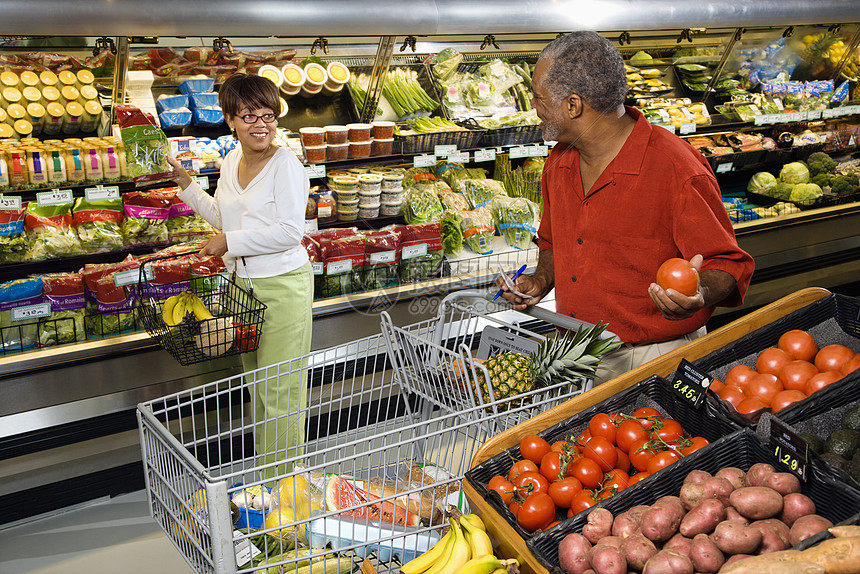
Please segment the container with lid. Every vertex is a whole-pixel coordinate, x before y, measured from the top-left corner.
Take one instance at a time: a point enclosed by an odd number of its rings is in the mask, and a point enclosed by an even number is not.
[[[15,133],[13,127],[5,123],[0,123],[0,141],[6,140],[14,138]]]
[[[400,214],[402,207],[402,202],[388,202],[382,201],[380,209],[380,215],[385,216],[396,216]]]
[[[348,138],[350,142],[370,142],[371,136],[372,125],[364,123],[352,123],[345,126],[349,129]]]
[[[20,119],[14,122],[13,127],[16,137],[21,138],[30,137],[33,131],[32,124],[28,120],[24,119]]]
[[[40,103],[43,101],[42,92],[37,88],[33,86],[26,86],[22,91],[23,101],[22,99],[22,104],[26,105],[26,104],[34,102]]]
[[[349,157],[349,143],[345,143],[341,144],[327,144],[327,161],[346,161]]]
[[[379,195],[381,191],[381,184],[383,179],[382,175],[366,173],[368,174],[363,174],[358,177],[359,181],[359,188],[362,193],[373,194]]]
[[[279,97],[279,100],[281,108],[280,112],[278,115],[279,119],[287,115],[289,108],[289,107],[286,101],[283,97]]]
[[[319,146],[305,146],[305,159],[307,163],[313,163],[311,164],[320,163],[326,161],[327,153],[327,149],[325,145]]]
[[[324,87],[324,91],[328,96],[341,91],[344,86],[349,80],[351,74],[347,66],[340,62],[329,62],[326,67],[327,78]]]
[[[326,143],[331,144],[343,144],[348,142],[348,134],[349,132],[347,127],[343,125],[328,125],[324,127],[326,138]]]
[[[344,192],[357,193],[358,189],[358,178],[351,176],[337,176],[331,179],[332,187],[339,192]]]
[[[393,151],[394,141],[393,139],[372,139],[371,155],[376,156],[383,156],[392,155]]]
[[[325,142],[325,131],[323,128],[315,127],[301,127],[299,131],[302,142],[305,146],[322,146]]]
[[[322,85],[314,85],[307,82],[301,87],[301,93],[302,97],[309,98],[314,97],[322,91]]]
[[[15,72],[7,70],[7,71],[0,72],[0,84],[4,89],[8,87],[18,88],[21,82],[19,76]]]
[[[65,161],[60,150],[55,148],[49,151],[46,159],[48,175],[48,184],[60,184],[67,181]]]
[[[42,130],[43,135],[56,135],[60,133],[62,129],[63,121],[65,114],[65,108],[57,102],[49,102],[46,107],[47,112]]]
[[[80,97],[80,93],[76,87],[72,86],[63,86],[60,92],[61,94],[59,102],[65,105],[71,102],[77,102]]]
[[[77,78],[74,72],[67,70],[65,70],[58,73],[59,85],[62,86],[75,86],[77,83]]]
[[[283,77],[283,82],[281,85],[281,91],[285,93],[288,96],[292,96],[299,93],[305,81],[305,74],[303,69],[299,66],[293,63],[287,63],[281,69],[281,73]]]
[[[88,69],[82,69],[77,71],[76,75],[77,83],[81,87],[93,84],[94,80],[94,76],[92,72]]]
[[[383,174],[382,187],[383,191],[388,190],[402,190],[402,186],[404,175],[401,173],[391,172]]]
[[[341,221],[353,221],[357,219],[359,210],[358,205],[358,200],[341,200],[339,197],[337,203],[338,219]]]
[[[370,156],[371,148],[371,144],[370,140],[365,142],[349,142],[349,149],[350,157],[355,159],[366,158]]]
[[[358,196],[359,202],[358,204],[360,208],[363,207],[375,207],[378,209],[381,199],[380,194],[368,194],[360,191]]]
[[[25,87],[34,87],[38,88],[42,86],[38,75],[34,71],[26,70],[21,72],[19,76],[23,87],[21,89]]]
[[[7,120],[8,120],[8,115],[5,109],[1,107],[0,108],[0,124],[6,124]]]
[[[27,115],[26,108],[19,103],[9,105],[6,109],[6,112],[8,116],[8,122],[14,125],[14,122],[18,120],[25,119]]]
[[[381,201],[389,203],[396,203],[400,204],[403,200],[403,190],[404,189],[400,188],[396,190],[383,190],[381,196]]]
[[[16,103],[20,103],[22,96],[21,92],[15,87],[10,87],[8,86],[3,88],[3,98],[5,101],[7,106]]]
[[[27,151],[27,163],[30,182],[37,185],[46,185],[48,182],[48,169],[43,156],[42,155],[43,151],[33,148],[29,148]]]
[[[80,88],[80,98],[85,101],[94,100],[98,99],[98,92],[94,86],[90,85],[85,85]]]
[[[69,181],[82,181],[86,179],[86,171],[84,163],[84,155],[81,149],[77,147],[65,148],[66,173]]]
[[[60,98],[60,93],[59,89],[53,86],[45,86],[41,91],[44,99],[46,103],[46,107],[49,102],[58,102]]]
[[[304,68],[305,81],[304,83],[306,88],[309,83],[312,86],[322,87],[328,79],[328,75],[325,68],[321,65],[315,62],[307,63]]]
[[[6,155],[0,147],[0,189],[9,186],[8,167],[6,160]]]
[[[38,135],[42,132],[46,111],[44,107],[40,103],[34,102],[29,104],[26,109],[28,117],[33,126],[33,131],[34,135]]]
[[[112,145],[109,145],[104,148],[103,159],[102,163],[104,176],[107,181],[112,181],[119,180],[122,176],[119,157],[116,150]]]
[[[395,123],[390,121],[373,121],[372,124],[373,138],[376,139],[388,140],[393,138]]]
[[[273,82],[276,86],[280,87],[283,83],[284,79],[281,69],[269,64],[265,64],[259,68],[257,75],[268,79]]]
[[[58,77],[53,71],[49,70],[44,70],[40,72],[39,77],[41,83],[43,87],[56,86],[58,82]]]
[[[82,105],[75,101],[69,101],[65,107],[65,114],[63,117],[62,131],[66,134],[73,134],[79,132],[81,128],[81,123],[84,110]]]
[[[84,132],[95,132],[98,127],[102,112],[102,105],[96,100],[87,100],[83,106],[83,116],[82,114],[80,129]]]

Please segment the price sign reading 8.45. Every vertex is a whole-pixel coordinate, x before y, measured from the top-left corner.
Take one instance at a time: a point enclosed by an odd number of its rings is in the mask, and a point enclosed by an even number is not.
[[[670,386],[676,394],[697,408],[701,406],[705,398],[707,389],[710,385],[710,379],[706,374],[699,371],[693,364],[683,358],[672,378]]]

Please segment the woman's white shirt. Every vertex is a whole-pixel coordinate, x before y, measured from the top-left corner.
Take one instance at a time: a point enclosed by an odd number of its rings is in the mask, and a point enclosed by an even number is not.
[[[242,155],[241,146],[237,146],[224,157],[217,189],[213,197],[206,193],[195,181],[177,195],[214,227],[226,234],[228,250],[224,257],[228,272],[236,271],[238,275],[254,278],[272,277],[296,270],[308,261],[307,253],[301,242],[304,232],[304,220],[309,188],[309,180],[303,166],[293,153],[284,148],[279,148],[253,180],[244,188],[238,183],[238,168]],[[238,257],[244,257],[245,265],[235,265]]]

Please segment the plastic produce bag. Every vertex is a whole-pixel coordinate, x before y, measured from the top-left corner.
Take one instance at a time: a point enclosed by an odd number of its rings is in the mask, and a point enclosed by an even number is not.
[[[117,117],[120,128],[129,173],[136,183],[149,183],[171,179],[171,169],[166,159],[169,154],[169,146],[165,133],[157,126],[153,117],[134,106],[124,105],[117,105],[116,109]]]
[[[362,278],[366,261],[365,256],[365,236],[354,232],[347,236],[331,238],[323,237],[320,243],[323,262],[322,297],[329,297],[362,291]]]
[[[5,350],[22,350],[34,346],[38,340],[38,329],[36,321],[29,321],[25,320],[17,321],[13,320],[13,309],[42,302],[42,280],[37,278],[27,278],[14,280],[0,284],[0,331],[2,335],[2,345]]]
[[[25,219],[26,211],[23,207],[19,209],[5,210],[0,210],[0,263],[11,263],[25,261],[27,254],[28,244],[25,226]]]
[[[399,233],[392,229],[372,231],[366,233],[366,242],[365,246],[366,262],[364,269],[364,290],[370,290],[380,289],[396,285],[400,282],[398,276],[399,260],[398,253]]]
[[[123,215],[122,197],[94,201],[88,201],[84,198],[79,198],[75,200],[73,211],[73,220],[76,232],[83,248],[88,253],[108,252],[122,249],[124,244],[121,229],[121,223]]]
[[[88,333],[103,335],[118,332],[119,321],[116,314],[103,316],[99,312],[98,293],[98,285],[100,280],[119,271],[126,271],[139,268],[140,262],[130,254],[123,262],[104,264],[86,264],[81,273],[84,284],[85,314],[85,326]]]
[[[467,200],[463,194],[452,192],[454,191],[447,191],[445,192],[440,192],[437,194],[441,204],[445,210],[456,210],[454,211],[466,210],[469,208]]]
[[[443,209],[442,204],[440,203],[434,187],[414,187],[407,190],[404,198],[403,207],[404,220],[409,224],[414,224],[438,221]]]
[[[507,244],[518,249],[528,248],[532,243],[532,239],[537,230],[535,225],[538,217],[538,207],[532,202],[525,198],[513,198],[505,196],[495,196],[491,203],[491,209],[497,227]]]
[[[446,210],[441,217],[440,225],[441,241],[445,255],[456,256],[461,252],[464,246],[464,241],[461,226],[462,212],[466,210]]]
[[[73,228],[72,203],[40,206],[35,202],[30,202],[27,207],[25,222],[28,236],[28,259],[35,260],[80,255],[85,253]]]
[[[435,54],[430,55],[424,60],[431,65],[431,71],[434,77],[440,82],[445,82],[456,72],[457,68],[463,59],[463,55],[454,48],[446,48]]]
[[[495,231],[492,213],[488,207],[480,207],[470,211],[461,212],[461,228],[463,235],[465,246],[472,251],[479,254],[488,254],[493,253],[492,242]]]
[[[444,255],[441,238],[441,225],[439,221],[434,222],[402,226],[394,228],[400,233],[400,274],[401,282],[406,283],[426,280],[438,277],[440,273]]]
[[[123,195],[124,218],[122,222],[122,233],[126,247],[141,246],[165,243],[169,240],[167,225],[170,211],[171,199],[169,195],[159,192],[128,192]]]
[[[192,208],[183,202],[174,195],[170,200],[169,216],[167,222],[167,226],[168,240],[173,243],[177,243],[206,238],[214,235],[214,230],[208,222],[194,212]]]
[[[38,328],[39,344],[43,346],[71,343],[85,339],[85,306],[84,287],[81,272],[48,274],[40,276],[43,282],[43,301],[51,304],[51,315],[39,320]]]
[[[497,180],[487,179],[465,179],[457,182],[460,191],[467,199],[471,208],[475,209],[489,204],[496,195],[507,195],[503,184]]]

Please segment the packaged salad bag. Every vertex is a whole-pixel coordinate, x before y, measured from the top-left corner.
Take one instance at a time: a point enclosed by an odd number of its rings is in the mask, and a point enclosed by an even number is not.
[[[155,245],[168,242],[169,237],[167,226],[172,198],[169,195],[161,192],[140,192],[134,191],[123,194],[123,203],[124,217],[122,221],[122,232],[125,245],[129,247]]]
[[[491,179],[464,179],[457,181],[458,190],[466,197],[472,209],[488,205],[496,195],[507,195],[503,184],[499,181]]]
[[[320,236],[320,249],[323,261],[322,297],[330,297],[362,291],[362,280],[366,261],[365,250],[365,236],[353,230],[349,235],[342,236],[336,235]]]
[[[159,127],[151,114],[142,111],[137,107],[129,105],[116,105],[116,112],[128,168],[130,174],[136,183],[141,184],[169,180],[172,175],[172,170],[166,159],[169,155],[169,147],[167,137]]]
[[[490,206],[498,229],[508,245],[521,250],[532,246],[532,239],[537,230],[536,225],[539,214],[538,206],[526,198],[514,198],[500,195],[493,198]]]
[[[73,220],[76,232],[83,248],[88,253],[95,253],[121,250],[124,245],[121,227],[123,212],[122,198],[118,195],[116,197],[91,201],[86,198],[76,198],[73,209]]]
[[[38,342],[38,325],[36,320],[19,317],[15,310],[42,302],[42,280],[38,278],[25,278],[10,281],[0,284],[0,335],[4,351],[17,351],[32,347]]]
[[[399,284],[399,261],[398,252],[399,234],[394,228],[375,231],[365,232],[366,241],[365,248],[366,259],[363,282],[365,290],[381,289]]]
[[[14,263],[26,260],[28,248],[28,244],[25,225],[25,219],[26,213],[25,208],[19,206],[9,209],[0,206],[0,263]]]
[[[73,205],[71,201],[66,203],[47,205],[40,205],[36,202],[28,202],[26,210],[25,223],[28,239],[28,249],[27,258],[31,260],[38,260],[61,257],[83,255],[84,250],[74,228],[72,210]]]
[[[39,346],[46,346],[70,343],[85,340],[85,305],[84,286],[81,272],[75,273],[60,273],[41,275],[43,287],[43,302],[49,303],[51,311],[50,315],[39,320],[38,328]]]
[[[395,228],[400,235],[399,249],[400,253],[400,278],[402,283],[408,283],[426,280],[439,277],[444,257],[441,236],[441,225],[439,221],[429,223],[401,226]]]
[[[130,313],[121,317],[116,313],[110,314],[110,310],[105,306],[100,307],[108,314],[103,316],[100,309],[98,295],[99,281],[105,277],[119,271],[127,271],[139,268],[140,261],[129,254],[123,261],[117,263],[97,264],[86,264],[81,272],[84,284],[85,312],[85,326],[87,332],[97,335],[104,335],[119,332],[121,319],[126,329],[130,329],[134,323]],[[102,286],[103,291],[107,288]]]
[[[465,246],[473,252],[484,255],[494,252],[492,243],[495,232],[495,228],[492,213],[489,207],[480,207],[470,211],[460,212],[460,217],[461,229]]]
[[[178,243],[205,238],[213,236],[215,232],[211,225],[204,219],[193,211],[194,210],[175,195],[170,198],[170,205],[167,223],[167,228],[168,240],[173,243]]]

